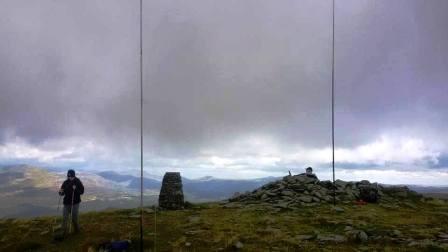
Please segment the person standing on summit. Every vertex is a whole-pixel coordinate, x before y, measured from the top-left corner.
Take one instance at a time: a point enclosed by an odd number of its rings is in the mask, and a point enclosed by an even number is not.
[[[298,175],[306,176],[310,178],[318,179],[316,175],[313,172],[313,171],[312,167],[308,167],[307,169],[306,167],[306,172]]]
[[[59,196],[64,196],[63,203],[64,206],[63,211],[63,222],[62,227],[64,235],[68,233],[67,230],[67,224],[69,216],[70,214],[71,220],[69,233],[71,230],[71,226],[73,223],[74,231],[77,234],[80,230],[78,220],[78,215],[79,205],[81,201],[81,196],[84,192],[84,187],[80,179],[75,176],[75,170],[68,170],[67,175],[67,179],[63,183],[59,191]]]

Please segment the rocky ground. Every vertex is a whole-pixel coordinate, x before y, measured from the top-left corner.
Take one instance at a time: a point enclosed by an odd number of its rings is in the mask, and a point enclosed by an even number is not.
[[[268,184],[254,191],[242,194],[224,202],[193,205],[183,210],[154,212],[153,208],[146,208],[144,214],[144,237],[145,251],[188,251],[448,251],[448,203],[444,200],[420,197],[406,188],[385,188],[372,183],[338,181],[336,187],[338,204],[334,207],[330,196],[333,188],[326,182],[301,178],[294,176],[288,176],[281,180]],[[138,251],[139,225],[139,217],[137,209],[85,213],[80,216],[82,232],[57,243],[53,242],[51,228],[58,219],[47,217],[31,219],[0,219],[0,251],[98,251],[100,244],[113,240],[130,239],[133,243],[132,251]],[[359,204],[356,200],[363,194],[370,195],[373,189],[381,196],[376,203]]]
[[[237,203],[248,203],[268,204],[283,208],[300,208],[318,205],[324,203],[333,203],[333,201],[348,204],[357,200],[362,200],[366,202],[373,203],[393,204],[398,201],[412,204],[413,201],[419,200],[422,196],[404,186],[400,187],[396,186],[388,187],[364,180],[359,182],[348,182],[340,180],[336,180],[334,186],[331,181],[320,181],[316,178],[303,175],[296,175],[294,176],[287,176],[280,180],[269,183],[251,192],[247,192],[243,194],[237,194],[228,201],[233,202],[237,202],[226,204],[230,206]]]
[[[298,210],[289,209],[273,206],[256,204],[227,206],[220,204],[202,204],[191,209],[157,212],[157,229],[154,228],[154,213],[152,209],[145,209],[144,236],[146,251],[154,251],[154,246],[160,251],[334,251],[448,251],[448,203],[437,200],[429,200],[425,202],[418,202],[412,207],[399,203],[392,209],[379,204],[356,205],[350,204],[341,204],[336,207],[326,204],[317,205]],[[61,242],[52,242],[51,228],[55,220],[47,217],[27,220],[9,219],[0,221],[0,251],[97,251],[100,245],[111,240],[128,239],[133,241],[133,251],[138,251],[139,217],[137,210],[117,210],[113,211],[85,213],[80,216],[82,232],[71,236]]]

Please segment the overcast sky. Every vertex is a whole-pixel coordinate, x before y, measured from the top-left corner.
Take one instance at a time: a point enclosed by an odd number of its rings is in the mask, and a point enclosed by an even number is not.
[[[305,167],[314,166],[320,179],[329,179],[331,170],[331,0],[297,0],[239,0],[217,1],[144,0],[144,134],[145,172],[160,175],[167,171],[181,171],[184,176],[195,178],[209,175],[226,178],[251,178],[302,172]],[[114,169],[119,171],[136,172],[139,168],[139,1],[101,0],[63,1],[47,0],[33,1],[1,0],[0,9],[0,164],[24,163],[46,166],[96,170]],[[335,121],[337,178],[348,180],[368,179],[385,183],[448,184],[448,137],[446,133],[448,118],[448,0],[342,0],[336,0],[335,35]]]

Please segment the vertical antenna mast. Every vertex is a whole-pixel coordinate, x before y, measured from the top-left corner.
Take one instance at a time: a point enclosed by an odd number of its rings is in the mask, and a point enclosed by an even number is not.
[[[333,182],[333,205],[336,205],[335,186],[335,152],[334,121],[334,103],[335,105],[334,98],[334,72],[335,52],[335,0],[332,0],[332,94],[331,92],[332,98],[332,162]]]
[[[140,193],[140,251],[143,252],[143,57],[142,34],[142,0],[140,0],[140,171],[141,169],[140,188],[141,192]]]

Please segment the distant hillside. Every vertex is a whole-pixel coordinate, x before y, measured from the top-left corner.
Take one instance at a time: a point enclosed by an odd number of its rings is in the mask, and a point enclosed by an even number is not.
[[[0,201],[5,204],[0,204],[0,217],[19,217],[49,215],[54,214],[58,203],[57,190],[66,177],[66,172],[53,168],[49,169],[24,165],[0,166]],[[102,210],[108,208],[130,208],[139,206],[140,177],[127,174],[118,173],[114,171],[89,172],[80,170],[77,174],[85,185],[86,191],[82,198],[83,200],[82,211]],[[236,192],[243,193],[259,188],[263,185],[282,178],[271,177],[248,180],[219,179],[209,176],[198,179],[190,179],[183,177],[183,187],[186,200],[192,202],[202,202],[223,200],[232,197]],[[157,203],[158,195],[161,185],[161,181],[152,177],[144,177],[144,199],[145,205],[152,205]],[[411,185],[410,188],[427,196],[443,198],[448,198],[448,187],[424,187]]]
[[[59,197],[57,193],[61,184],[66,178],[66,172],[49,171],[43,168],[24,165],[18,166],[5,166],[0,168],[0,202],[0,217],[25,217],[56,214]],[[109,208],[128,208],[137,207],[139,202],[139,197],[136,192],[128,189],[127,187],[93,173],[84,172],[80,172],[76,175],[80,177],[86,189],[85,193],[82,197],[83,204],[81,210],[86,211],[99,210]],[[153,205],[156,201],[156,192],[147,191],[145,197],[145,202]]]
[[[213,201],[225,199],[230,197],[237,192],[243,192],[252,190],[268,182],[278,179],[274,177],[269,177],[260,179],[246,180],[238,180],[220,179],[209,176],[198,179],[189,179],[185,177],[182,177],[183,189],[186,196],[186,200],[196,202]],[[96,173],[106,179],[125,185],[130,189],[139,190],[140,188],[140,177],[133,176],[110,171]],[[161,181],[149,178],[144,178],[144,189],[160,191]]]
[[[427,197],[430,197],[444,199],[448,199],[448,186],[423,186],[413,185],[409,185],[409,188],[422,194]]]
[[[427,186],[411,185],[407,185],[409,188],[415,191],[422,193],[448,193],[448,186]]]
[[[22,217],[54,214],[58,203],[57,191],[62,183],[66,178],[66,172],[55,169],[48,169],[26,165],[0,166],[0,201],[7,203],[0,205],[0,217]],[[109,208],[128,208],[137,207],[139,203],[140,177],[119,173],[112,171],[92,172],[80,171],[76,174],[82,181],[86,189],[85,193],[82,197],[83,202],[81,210],[86,211],[99,210]],[[255,180],[226,180],[210,177],[199,179],[190,179],[183,177],[184,194],[187,201],[196,202],[215,201],[229,198],[236,192],[243,192],[252,190],[267,182],[276,179],[272,177]],[[143,181],[145,192],[145,205],[151,205],[156,204],[161,184],[160,180],[145,177]]]
[[[108,180],[120,183],[130,189],[140,190],[140,177],[132,176],[133,175],[122,174],[112,171],[103,171],[96,174]],[[145,189],[155,190],[159,190],[161,186],[161,181],[149,178],[144,177],[143,180],[143,184]]]
[[[211,177],[207,177],[207,179],[189,180],[191,179],[182,178],[184,187],[184,191],[188,194],[202,198],[220,200],[228,198],[232,196],[235,192],[243,193],[247,191],[250,191],[262,185],[275,180],[279,178],[269,177],[260,179],[248,180],[240,180],[218,179]]]

